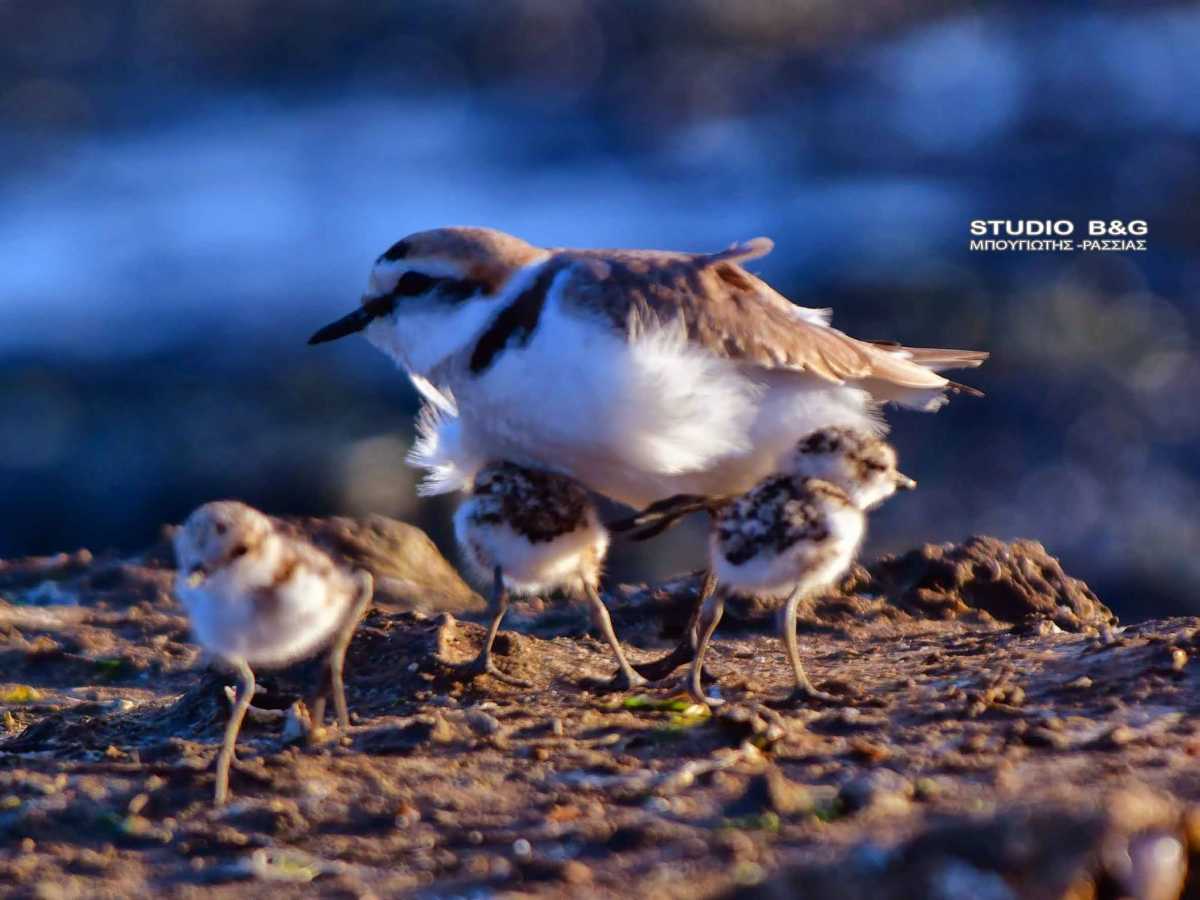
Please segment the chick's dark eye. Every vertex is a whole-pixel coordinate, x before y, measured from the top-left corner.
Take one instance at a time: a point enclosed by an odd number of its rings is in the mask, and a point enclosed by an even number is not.
[[[223,523],[217,523],[215,526],[215,530],[218,535],[224,535],[227,530],[227,526]]]
[[[414,296],[424,293],[435,285],[438,279],[415,271],[408,271],[400,278],[392,293],[401,296]]]

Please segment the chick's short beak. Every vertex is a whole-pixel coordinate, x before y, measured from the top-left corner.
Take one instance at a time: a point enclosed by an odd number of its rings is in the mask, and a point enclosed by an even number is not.
[[[385,296],[365,300],[360,308],[318,330],[308,340],[309,346],[332,341],[362,331],[375,319],[391,313],[395,306],[396,298]]]
[[[187,584],[191,587],[198,587],[207,577],[207,571],[203,564],[197,563],[190,568],[187,579]]]
[[[898,472],[897,471],[895,480],[897,488],[903,490],[914,490],[917,486],[917,482],[908,476]]]

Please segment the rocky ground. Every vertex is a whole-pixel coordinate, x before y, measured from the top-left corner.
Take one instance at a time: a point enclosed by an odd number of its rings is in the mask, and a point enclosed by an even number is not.
[[[166,543],[134,559],[97,559],[86,553],[0,563],[0,891],[17,897],[233,896],[264,888],[276,896],[482,896],[497,893],[543,896],[1055,898],[1200,896],[1199,619],[1171,619],[1121,627],[1102,603],[1034,543],[975,538],[960,546],[929,546],[852,573],[839,592],[816,602],[801,621],[801,649],[818,686],[842,699],[838,705],[775,710],[788,682],[785,659],[756,603],[734,603],[709,662],[727,704],[712,716],[685,702],[674,683],[630,694],[606,694],[600,684],[613,667],[580,608],[534,601],[517,608],[498,644],[500,666],[536,685],[522,690],[485,678],[465,687],[451,682],[437,659],[466,660],[479,645],[481,602],[417,530],[378,519],[296,521],[292,526],[376,574],[380,597],[351,646],[347,669],[354,728],[313,748],[296,742],[287,710],[311,674],[306,667],[269,676],[244,734],[229,807],[211,808],[212,764],[227,708],[223,678],[204,667],[170,591],[173,564]],[[685,621],[695,578],[651,588],[617,588],[610,597],[619,630],[642,661],[671,645]]]

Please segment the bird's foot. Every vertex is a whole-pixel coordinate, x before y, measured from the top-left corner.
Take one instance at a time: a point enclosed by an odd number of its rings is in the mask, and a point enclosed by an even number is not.
[[[695,704],[712,709],[718,708],[725,705],[727,701],[721,698],[700,693],[688,689],[688,696]]]
[[[679,645],[669,653],[656,660],[634,665],[633,667],[636,672],[651,682],[660,681],[672,675],[678,668],[691,662],[694,657],[694,649],[689,645]]]
[[[521,688],[531,688],[533,683],[504,673],[495,665],[490,656],[482,654],[466,664],[452,664],[439,659],[439,663],[445,671],[445,675],[449,680],[467,683],[483,675],[488,675],[501,682],[508,685]]]
[[[774,708],[795,708],[807,706],[841,706],[845,703],[836,696],[811,686],[797,686],[785,697],[774,701],[770,701],[768,705]]]
[[[625,672],[618,670],[611,678],[601,682],[598,686],[601,690],[611,692],[620,692],[633,690],[648,685],[650,681],[636,671]]]

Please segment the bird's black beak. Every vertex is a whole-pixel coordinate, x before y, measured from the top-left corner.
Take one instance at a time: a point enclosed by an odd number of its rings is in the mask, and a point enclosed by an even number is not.
[[[366,301],[360,308],[318,330],[307,340],[310,346],[335,340],[362,331],[375,319],[391,313],[395,306],[396,298],[385,296]]]

